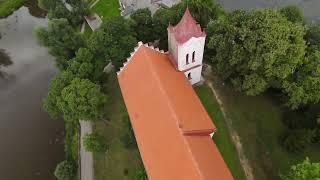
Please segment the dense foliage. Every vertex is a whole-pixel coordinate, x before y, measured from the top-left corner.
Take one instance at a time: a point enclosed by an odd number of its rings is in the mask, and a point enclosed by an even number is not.
[[[154,41],[156,38],[156,34],[152,31],[154,30],[153,26],[153,22],[151,14],[151,11],[148,9],[139,9],[131,14],[130,17],[133,21],[131,28],[136,32],[136,39],[138,39],[138,40],[146,43]]]
[[[93,55],[99,56],[105,60],[110,60],[117,70],[124,65],[123,64],[130,55],[137,43],[135,36],[135,32],[132,30],[131,26],[132,22],[122,17],[112,17],[103,23],[101,27],[93,33],[88,41],[88,48],[95,54]]]
[[[80,120],[99,120],[103,115],[102,109],[106,101],[106,96],[101,93],[99,86],[86,79],[74,78],[74,75],[68,71],[64,71],[51,81],[48,96],[44,100],[44,108],[51,116],[56,118],[60,116],[63,116],[65,120],[69,121]]]
[[[280,13],[285,16],[288,20],[294,23],[303,23],[304,21],[304,17],[303,12],[299,7],[295,6],[291,5],[293,6],[287,6],[280,9]]]
[[[307,157],[307,159],[302,162],[302,163],[295,165],[293,165],[287,175],[282,176],[282,180],[319,180],[320,178],[320,163],[312,163]]]
[[[208,28],[212,35],[209,39],[209,50],[213,52],[212,62],[216,64],[221,75],[226,79],[230,79],[235,88],[246,93],[248,95],[256,95],[264,91],[270,87],[279,87],[279,83],[286,79],[294,70],[297,66],[303,63],[304,57],[305,42],[303,38],[304,34],[304,29],[302,25],[292,23],[288,21],[276,11],[268,9],[245,11],[241,10],[235,11],[228,16],[226,21],[216,21],[210,24]]]
[[[87,151],[92,152],[105,152],[107,150],[107,146],[105,138],[101,135],[96,133],[90,133],[92,134],[87,134],[84,138],[84,145]]]
[[[85,43],[83,36],[73,28],[66,19],[60,18],[62,19],[54,19],[49,21],[47,29],[43,27],[36,29],[36,34],[38,41],[41,45],[47,46],[49,49],[49,53],[55,57],[57,66],[62,70],[68,66],[68,61],[75,56],[75,53],[79,48],[84,47]]]
[[[74,162],[68,161],[63,161],[59,163],[56,168],[54,174],[57,178],[59,180],[74,180],[74,179],[76,176],[76,169],[77,167]]]

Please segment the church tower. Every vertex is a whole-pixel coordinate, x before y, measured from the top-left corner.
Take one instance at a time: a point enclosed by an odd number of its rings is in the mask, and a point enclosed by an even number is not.
[[[182,18],[178,24],[175,26],[168,25],[170,26],[167,28],[168,34],[168,47],[171,58],[177,70],[183,72],[189,80],[192,85],[200,81],[201,78],[202,64],[204,50],[206,34],[197,23],[192,16],[188,8],[187,8]]]

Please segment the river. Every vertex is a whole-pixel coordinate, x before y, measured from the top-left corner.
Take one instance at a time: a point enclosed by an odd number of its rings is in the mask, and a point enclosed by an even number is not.
[[[277,8],[282,7],[288,5],[296,5],[302,8],[304,12],[306,19],[313,22],[316,21],[320,21],[320,0],[217,0],[223,7],[229,10],[242,9],[248,9],[259,8],[268,7]]]
[[[48,54],[48,50],[44,47],[38,46],[32,31],[35,27],[47,25],[47,19],[42,17],[44,14],[31,7],[22,7],[5,19],[0,19],[0,32],[1,36],[0,43],[0,178],[0,180],[48,180],[55,179],[53,172],[57,163],[64,158],[63,146],[64,128],[62,120],[52,120],[42,109],[42,99],[47,93],[50,80],[57,73],[57,69],[55,68],[53,58]],[[6,63],[7,67],[1,66]]]

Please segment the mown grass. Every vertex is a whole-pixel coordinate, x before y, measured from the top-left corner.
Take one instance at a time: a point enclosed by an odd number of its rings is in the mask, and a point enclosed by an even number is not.
[[[287,172],[290,166],[302,161],[305,157],[309,157],[313,161],[320,161],[320,147],[314,146],[314,145],[301,153],[290,153],[283,149],[279,142],[279,138],[286,128],[282,121],[284,114],[287,110],[279,101],[276,97],[266,94],[253,97],[246,96],[233,90],[229,85],[222,85],[222,82],[217,79],[214,82],[218,93],[223,102],[223,105],[227,113],[227,115],[231,120],[234,128],[240,137],[241,142],[243,146],[244,152],[250,163],[253,169],[253,172],[255,179],[264,180],[268,180],[270,179],[275,180],[280,179],[279,174],[283,174]]]
[[[26,0],[0,0],[0,18],[3,18],[11,14],[12,13],[21,6],[22,6],[25,1]]]
[[[96,13],[103,19],[105,19],[109,17],[120,16],[119,3],[119,1],[117,0],[100,0],[92,9],[92,11]]]
[[[246,179],[238,157],[236,149],[231,139],[229,131],[227,127],[226,122],[224,118],[220,109],[220,107],[211,90],[208,86],[204,85],[201,85],[194,88],[207,111],[214,123],[217,128],[217,132],[214,134],[213,138],[219,150],[222,155],[224,160],[228,166],[231,172],[235,179],[240,180],[244,180]]]
[[[95,179],[98,180],[112,179],[117,180],[132,180],[132,178],[136,173],[142,167],[142,163],[139,152],[137,148],[126,149],[122,141],[120,140],[127,131],[128,129],[127,125],[125,121],[123,121],[123,117],[126,113],[126,109],[124,104],[115,73],[111,74],[106,83],[106,89],[108,94],[110,94],[108,104],[106,108],[107,116],[109,120],[108,122],[100,122],[95,124],[95,131],[103,134],[106,139],[109,146],[107,153],[98,153],[94,154]]]

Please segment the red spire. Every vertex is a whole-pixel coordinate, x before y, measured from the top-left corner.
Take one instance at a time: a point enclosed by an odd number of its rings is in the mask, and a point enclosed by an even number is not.
[[[174,27],[170,25],[169,24],[168,30],[172,33],[173,33],[177,42],[181,44],[186,42],[187,41],[192,37],[202,37],[206,36],[206,33],[202,31],[200,25],[197,24],[197,23],[192,16],[188,8],[188,6],[182,18],[179,23],[175,26]]]

